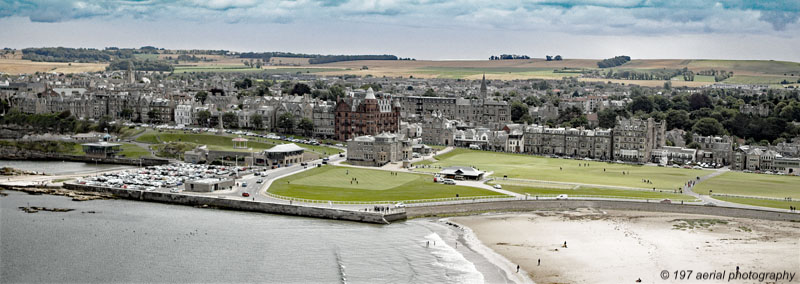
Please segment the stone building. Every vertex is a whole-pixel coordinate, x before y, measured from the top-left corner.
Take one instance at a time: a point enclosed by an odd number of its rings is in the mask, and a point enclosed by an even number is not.
[[[363,99],[352,96],[348,98],[340,98],[337,104],[335,114],[335,136],[337,140],[344,141],[358,136],[373,135],[384,132],[398,132],[400,121],[400,105],[392,105],[391,99],[385,98],[378,99],[371,88],[366,93]]]
[[[347,141],[347,161],[353,165],[366,166],[374,166],[379,167],[389,163],[400,162],[410,159],[412,154],[411,141],[397,135],[384,132],[375,136],[366,135],[356,137]]]
[[[614,139],[613,143],[614,151],[614,159],[618,160],[641,163],[647,162],[651,157],[651,150],[665,147],[665,122],[656,122],[651,118],[644,120],[634,118],[628,119],[622,118],[618,118],[617,124],[614,128]]]

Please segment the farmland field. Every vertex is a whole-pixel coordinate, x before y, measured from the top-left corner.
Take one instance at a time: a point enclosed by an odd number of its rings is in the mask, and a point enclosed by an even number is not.
[[[484,171],[493,171],[492,176],[499,178],[505,176],[513,178],[612,186],[644,188],[652,188],[672,190],[681,186],[685,181],[709,174],[710,171],[644,166],[566,159],[548,158],[528,155],[501,153],[460,149],[455,149],[447,153],[435,157],[438,161],[432,163],[428,162],[415,164],[427,164],[433,167],[462,166],[472,166]],[[418,171],[438,172],[439,168],[419,168]],[[653,183],[644,183],[643,179],[649,180]],[[586,163],[590,166],[582,166]]]
[[[347,201],[400,201],[439,198],[461,197],[480,196],[501,196],[501,194],[488,190],[478,188],[434,183],[430,175],[404,173],[398,173],[394,175],[388,171],[344,167],[326,166],[319,168],[315,168],[304,172],[279,179],[272,183],[268,191],[271,193],[283,196],[316,200]],[[359,182],[352,182],[354,178]]]
[[[52,62],[34,62],[29,60],[15,59],[0,59],[0,73],[18,74],[22,73],[49,72],[74,73],[105,71],[105,67],[109,64],[103,63],[74,63]]]

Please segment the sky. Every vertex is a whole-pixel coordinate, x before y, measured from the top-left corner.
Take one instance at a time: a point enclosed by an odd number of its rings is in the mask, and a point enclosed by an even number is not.
[[[273,1],[243,0],[0,0],[0,48],[49,47],[138,47],[149,45],[171,49],[222,49],[234,51],[279,51],[324,54],[386,54],[430,60],[466,59],[487,59],[490,55],[523,54],[537,58],[558,54],[566,58],[605,58],[626,54],[635,59],[761,59],[800,61],[800,0],[770,1],[743,0],[721,1],[687,0],[538,0],[277,0]]]

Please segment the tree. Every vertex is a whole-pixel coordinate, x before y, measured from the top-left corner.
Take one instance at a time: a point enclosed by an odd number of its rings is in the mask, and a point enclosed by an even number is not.
[[[553,60],[552,56],[548,55],[546,55],[546,61],[552,61]]]
[[[679,110],[671,109],[666,112],[666,125],[668,130],[676,129],[680,129],[687,130],[689,127],[691,122],[689,116],[688,112],[684,110]]]
[[[286,113],[281,114],[279,118],[278,119],[278,127],[282,129],[286,133],[293,133],[293,130],[295,125],[295,121],[294,116],[290,113],[286,112]]]
[[[296,83],[290,92],[290,94],[295,95],[299,95],[310,94],[311,92],[311,88],[307,85],[303,83]]]
[[[599,127],[604,128],[613,128],[616,124],[617,113],[614,110],[610,109],[605,109],[597,113],[598,117]]]
[[[715,119],[706,117],[701,119],[696,122],[692,128],[692,131],[699,134],[699,135],[708,136],[723,135],[725,132],[725,130],[721,123]]]
[[[224,127],[231,128],[238,128],[238,118],[235,113],[231,112],[227,112],[222,115],[222,118],[224,126]]]
[[[436,95],[436,94],[433,89],[429,88],[423,95],[423,96],[428,97],[435,97]]]
[[[211,115],[211,113],[210,112],[206,110],[202,110],[202,111],[197,112],[196,116],[197,118],[197,124],[200,125],[209,126],[209,122]]]
[[[653,102],[651,98],[647,96],[639,96],[635,98],[634,97],[633,101],[630,106],[631,112],[635,113],[638,111],[643,111],[646,113],[652,112],[653,108]]]
[[[304,132],[306,136],[310,136],[311,132],[313,131],[314,125],[312,120],[304,116],[298,124],[298,128],[304,131]]]
[[[207,101],[208,96],[207,92],[203,91],[200,91],[195,94],[195,100],[201,103],[201,104],[205,104],[206,99]]]
[[[522,123],[521,119],[524,115],[528,113],[528,108],[526,104],[516,101],[512,103],[511,108],[511,117],[513,122],[518,123]]]
[[[158,111],[157,111],[154,109],[150,109],[147,113],[147,115],[149,122],[154,123],[160,123],[160,117]]]
[[[563,60],[561,56],[560,55],[556,55],[553,59],[557,61],[559,61]]]
[[[129,108],[123,108],[120,113],[120,117],[124,118],[128,120],[130,120],[133,114],[133,110]]]
[[[262,129],[263,127],[263,119],[261,115],[257,114],[252,114],[250,117],[250,124],[252,128],[257,129]]]
[[[713,106],[711,101],[708,95],[700,93],[693,93],[689,98],[689,104],[692,110],[696,110],[702,108],[712,108]]]
[[[235,82],[234,86],[238,89],[247,89],[253,86],[253,83],[251,79],[250,78],[246,78],[241,81]]]
[[[344,97],[345,95],[344,89],[340,86],[339,85],[335,85],[328,88],[330,95],[333,99],[334,101],[341,97]]]

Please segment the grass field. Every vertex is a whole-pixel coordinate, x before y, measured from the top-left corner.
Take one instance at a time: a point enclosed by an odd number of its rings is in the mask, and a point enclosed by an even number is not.
[[[727,172],[723,174],[704,181],[698,184],[693,190],[700,194],[708,194],[708,190],[713,190],[713,193],[719,193],[750,196],[757,196],[779,198],[789,197],[800,200],[800,177],[792,176],[782,176],[761,174],[737,172]]]
[[[489,152],[463,149],[453,149],[455,150],[435,157],[440,161],[432,163],[427,162],[422,164],[430,164],[434,166],[474,166],[481,170],[494,172],[492,176],[500,178],[506,175],[510,178],[516,178],[603,185],[645,188],[676,189],[686,181],[695,177],[711,174],[707,171],[669,168],[650,166],[638,166],[621,164],[564,159],[549,158],[527,155]],[[427,169],[422,167],[420,171],[438,172],[440,170],[435,168]],[[644,183],[641,179],[649,179],[653,184]],[[577,165],[587,163],[588,167]],[[630,173],[623,175],[622,171]]]
[[[725,83],[740,84],[762,84],[766,85],[779,84],[786,79],[790,84],[797,83],[800,77],[796,76],[795,77],[787,76],[781,76],[759,75],[734,75],[733,77],[729,78],[724,81]]]
[[[800,207],[800,201],[790,201],[768,200],[748,198],[724,197],[719,197],[715,196],[714,198],[720,200],[729,202],[749,205],[782,209],[789,209],[789,206]]]
[[[137,145],[129,143],[122,143],[121,149],[123,150],[119,153],[119,154],[125,157],[130,158],[135,158],[133,159],[139,158],[143,156],[149,156],[150,154],[149,150],[143,148]]]
[[[493,191],[478,188],[434,183],[431,175],[400,173],[393,175],[387,171],[345,167],[327,166],[317,168],[276,180],[267,191],[271,193],[283,196],[316,200],[347,201],[402,201],[424,199],[445,198],[458,197],[502,195]],[[357,179],[359,183],[351,182],[353,178]]]
[[[19,74],[29,74],[37,72],[49,72],[72,73],[92,72],[103,71],[108,64],[104,63],[73,63],[51,62],[34,62],[29,60],[15,59],[0,59],[0,73]]]
[[[158,60],[159,58],[159,54],[149,54],[142,53],[138,54],[134,54],[135,59],[142,60]]]
[[[562,189],[542,188],[508,185],[503,185],[503,189],[522,194],[529,194],[533,197],[539,195],[557,195],[561,194],[574,195],[585,195],[598,197],[644,199],[651,199],[658,200],[669,199],[675,201],[696,201],[694,197],[682,194],[655,192],[651,191],[633,190],[594,188]]]

